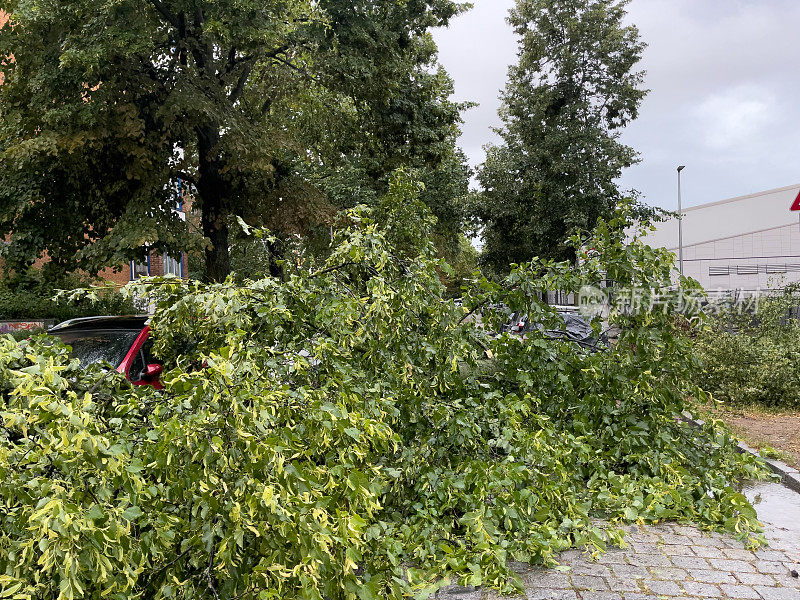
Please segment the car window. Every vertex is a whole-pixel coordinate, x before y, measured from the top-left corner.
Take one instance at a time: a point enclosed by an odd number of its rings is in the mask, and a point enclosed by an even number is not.
[[[116,367],[120,365],[141,331],[137,330],[80,330],[55,333],[64,343],[72,348],[71,356],[80,360],[81,364],[86,365],[105,361]]]

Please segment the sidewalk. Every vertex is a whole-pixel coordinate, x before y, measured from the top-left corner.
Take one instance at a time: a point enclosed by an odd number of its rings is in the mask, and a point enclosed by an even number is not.
[[[800,600],[800,578],[793,577],[800,569],[800,539],[787,541],[767,527],[765,534],[770,541],[769,547],[752,552],[731,536],[704,533],[695,528],[673,524],[664,524],[652,527],[629,526],[627,538],[628,549],[612,549],[594,563],[581,552],[573,550],[561,555],[560,564],[571,567],[568,572],[522,567],[519,571],[525,583],[527,600],[672,600],[726,598],[750,600]],[[494,592],[452,587],[440,591],[437,598],[441,600],[496,600],[503,597]]]

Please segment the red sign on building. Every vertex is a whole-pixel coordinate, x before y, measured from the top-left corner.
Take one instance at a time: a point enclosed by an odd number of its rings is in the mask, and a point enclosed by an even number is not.
[[[790,209],[792,211],[800,211],[800,192],[792,205]]]

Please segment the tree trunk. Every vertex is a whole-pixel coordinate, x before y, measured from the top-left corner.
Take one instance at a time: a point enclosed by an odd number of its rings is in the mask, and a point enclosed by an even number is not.
[[[270,255],[269,258],[269,272],[271,276],[283,281],[284,270],[280,262],[283,258],[283,251],[280,242],[268,242],[268,247]]]
[[[222,282],[230,273],[229,229],[228,224],[229,211],[227,200],[227,184],[221,173],[221,162],[219,158],[219,145],[220,137],[219,128],[215,123],[197,128],[199,163],[199,177],[197,186],[201,216],[203,235],[211,243],[205,252],[204,280],[211,282]]]

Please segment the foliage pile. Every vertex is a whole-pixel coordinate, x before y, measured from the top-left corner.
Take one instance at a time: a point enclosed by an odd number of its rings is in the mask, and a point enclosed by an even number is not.
[[[464,308],[445,300],[438,270],[448,268],[436,258],[427,234],[432,221],[419,219],[414,184],[398,178],[385,202],[378,209],[355,208],[325,265],[300,265],[281,282],[274,279],[207,285],[166,280],[143,283],[159,306],[153,321],[158,351],[170,364],[163,393],[130,387],[115,374],[78,367],[52,340],[0,341],[0,588],[18,598],[360,598],[425,597],[445,575],[464,583],[512,590],[517,582],[506,567],[508,559],[552,564],[560,550],[586,544],[595,552],[622,538],[614,524],[678,519],[754,536],[756,513],[734,486],[738,478],[760,473],[751,459],[737,455],[730,435],[712,423],[695,432],[677,419],[688,393],[697,393],[686,374],[694,367],[689,340],[677,335],[671,300],[663,313],[610,315],[622,332],[617,346],[594,353],[534,331],[526,338],[492,335],[506,316],[487,307],[502,302],[553,327],[558,316],[534,298],[544,289],[572,289],[606,275],[651,292],[669,283],[671,256],[636,243],[623,246],[620,222],[601,223],[591,244],[598,254],[577,271],[564,264],[537,261],[517,267],[502,285],[479,280],[464,297]],[[592,516],[611,522],[606,532],[593,525]]]
[[[760,404],[768,407],[800,409],[800,323],[797,319],[797,312],[800,305],[800,287],[790,286],[777,295],[763,297],[756,303],[749,303],[758,310],[741,310],[735,306],[721,311],[696,337],[696,349],[704,367],[696,372],[696,380],[718,400],[734,404]]]

